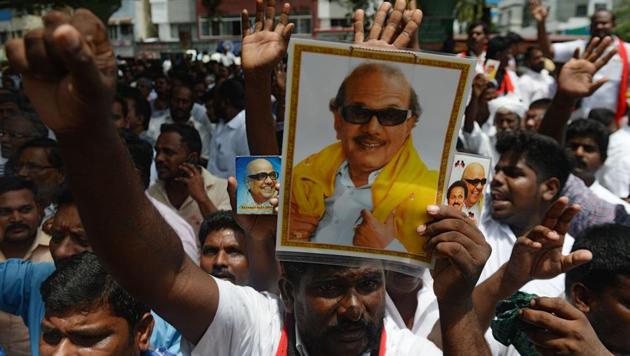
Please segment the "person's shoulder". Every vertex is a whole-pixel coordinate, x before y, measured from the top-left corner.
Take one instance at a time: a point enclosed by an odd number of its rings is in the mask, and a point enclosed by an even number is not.
[[[443,355],[442,351],[432,342],[425,337],[419,336],[414,334],[408,329],[403,329],[398,327],[393,323],[384,323],[384,327],[386,332],[386,355],[400,355],[404,356],[409,355]]]

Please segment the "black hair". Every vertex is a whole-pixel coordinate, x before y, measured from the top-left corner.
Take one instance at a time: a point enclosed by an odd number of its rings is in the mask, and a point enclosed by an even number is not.
[[[345,95],[348,79],[356,75],[361,75],[362,72],[382,71],[386,76],[400,76],[401,78],[405,78],[403,73],[397,68],[390,65],[377,63],[365,63],[356,67],[343,81],[338,90],[336,97],[331,102],[331,109],[341,109],[345,104]],[[422,113],[422,108],[419,102],[418,96],[413,87],[409,83],[410,91],[410,109],[412,112],[418,119]]]
[[[129,324],[131,332],[135,328],[144,315],[150,311],[149,307],[137,300],[117,283],[111,275],[102,267],[94,253],[90,252],[86,252],[67,258],[58,264],[56,269],[43,283],[40,290],[45,306],[46,315],[62,315],[72,312],[89,312],[95,307],[105,306],[110,308],[113,314],[126,320]]]
[[[570,161],[564,149],[554,140],[549,137],[521,130],[517,130],[504,133],[499,137],[496,147],[499,154],[508,154],[514,159],[524,159],[527,165],[535,171],[539,183],[553,177],[557,178],[560,183],[558,194],[559,195],[568,178],[571,166]]]
[[[468,194],[468,190],[467,186],[465,182],[461,180],[459,180],[452,183],[447,190],[447,196],[446,194],[447,199],[449,198],[452,190],[457,187],[460,187],[464,189],[464,196],[466,197]]]
[[[592,119],[601,123],[608,128],[613,122],[615,117],[615,112],[605,108],[595,108],[590,111],[588,115],[588,119]]]
[[[226,99],[230,104],[232,106],[238,110],[243,110],[245,107],[245,96],[243,84],[239,81],[235,79],[227,79],[217,87],[215,94],[215,97],[218,98]]]
[[[508,50],[511,46],[511,41],[507,38],[503,36],[498,36],[491,38],[488,42],[487,50],[487,54],[486,58],[498,60],[498,53]]]
[[[510,42],[511,45],[517,44],[523,42],[524,40],[522,36],[517,33],[509,31],[505,36]]]
[[[245,232],[235,219],[231,211],[221,210],[207,216],[202,223],[199,230],[199,234],[198,238],[202,246],[203,245],[208,235],[213,232],[225,229],[229,229],[242,236],[244,236]]]
[[[124,118],[126,118],[128,114],[128,107],[126,102],[122,95],[118,94],[116,94],[114,98],[114,102],[116,102],[120,104],[122,109],[123,117]]]
[[[589,119],[576,119],[567,126],[565,142],[568,143],[571,139],[581,137],[587,137],[592,139],[598,147],[602,160],[602,162],[606,160],[609,140],[609,132],[606,126],[597,121]]]
[[[524,60],[527,61],[531,60],[535,51],[542,51],[539,46],[535,45],[532,45],[528,46],[524,54]]]
[[[0,176],[0,195],[10,192],[22,190],[30,190],[34,197],[38,196],[36,187],[33,182],[22,177],[13,175],[9,175],[5,176]]]
[[[120,91],[120,92],[123,97],[131,100],[134,102],[135,112],[136,116],[140,116],[144,119],[143,124],[145,130],[148,129],[149,122],[151,117],[151,107],[148,101],[142,94],[139,89],[130,87],[126,87]]]
[[[612,22],[615,23],[616,21],[616,16],[614,12],[607,9],[601,8],[599,9],[597,9],[590,18],[591,24],[594,20],[596,15],[601,12],[605,12],[609,14],[611,17]]]
[[[136,169],[140,170],[142,183],[145,189],[148,187],[150,182],[151,168],[153,157],[153,147],[147,142],[141,139],[129,129],[118,129],[119,134],[126,146]]]
[[[18,148],[16,157],[19,157],[22,153],[24,151],[29,148],[40,148],[46,151],[47,159],[54,168],[61,170],[63,167],[63,163],[62,159],[58,145],[56,141],[50,138],[46,137],[41,137],[30,140],[23,145],[19,148]]]
[[[172,88],[170,93],[171,97],[174,97],[176,93],[180,90],[185,89],[189,91],[191,100],[192,102],[193,91],[191,87],[189,85],[185,84],[179,84],[181,85],[177,85]]]
[[[475,27],[482,26],[483,31],[485,35],[488,35],[489,33],[489,27],[487,23],[482,21],[474,21],[476,22],[472,22],[467,28],[467,34],[470,35],[470,34],[473,30]]]
[[[174,132],[179,134],[182,142],[186,145],[189,151],[201,155],[202,145],[201,139],[198,131],[194,127],[184,124],[178,124],[163,124],[160,129],[160,133]]]
[[[542,109],[547,110],[551,104],[552,100],[548,98],[541,98],[530,103],[529,108],[530,109]]]
[[[8,102],[16,104],[16,106],[19,106],[19,99],[17,95],[11,90],[7,89],[3,89],[0,93],[0,103],[8,103]]]
[[[75,203],[74,197],[69,187],[70,186],[64,185],[58,192],[54,198],[54,202],[57,207],[58,210],[59,208],[60,207],[70,205],[74,205]]]
[[[26,120],[33,126],[32,135],[33,138],[48,137],[48,129],[35,112],[27,111],[20,111],[13,114],[6,118],[5,122],[12,119],[21,120]]]
[[[566,292],[570,291],[571,286],[576,283],[581,283],[597,293],[607,287],[616,286],[618,275],[630,276],[630,227],[619,224],[604,224],[590,227],[577,237],[571,251],[582,249],[590,250],[593,256],[591,261],[566,272],[565,285]]]

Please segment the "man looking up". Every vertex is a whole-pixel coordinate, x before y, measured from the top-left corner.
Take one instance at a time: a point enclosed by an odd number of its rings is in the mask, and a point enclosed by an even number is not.
[[[33,59],[33,50],[24,51],[25,42],[21,39],[7,43],[11,66],[22,69],[33,104],[43,113],[62,111],[65,115],[47,114],[45,120],[58,136],[65,165],[93,248],[122,286],[166,316],[186,338],[196,344],[201,353],[228,354],[275,353],[280,345],[295,350],[297,344],[289,341],[288,331],[294,329],[281,322],[283,309],[276,298],[270,298],[210,277],[184,256],[180,243],[145,197],[138,184],[129,184],[129,179],[135,180],[131,163],[109,119],[115,83],[114,56],[106,36],[105,26],[90,12],[78,9],[71,19],[72,24],[60,24],[65,18],[54,12],[45,18],[48,45],[62,52],[65,79],[51,82],[49,76],[39,77],[49,67]],[[335,337],[326,339],[334,354],[360,354],[368,348],[367,327],[382,311],[383,300],[382,270],[369,266],[353,268],[316,267],[313,271],[301,274],[297,283],[284,282],[286,310],[295,312],[296,328],[311,333],[332,325]],[[437,252],[435,288],[441,314],[445,354],[450,355],[469,353],[488,355],[487,346],[482,338],[470,298],[470,293],[489,251],[479,232],[458,214],[449,209],[430,206],[427,212],[436,219],[436,230],[453,231],[460,243],[446,242],[447,236],[441,233],[431,235],[433,243],[428,248]],[[287,24],[290,5],[285,3],[279,26],[272,32],[276,4],[272,1],[266,12],[269,18],[263,26],[264,15],[258,16],[256,27],[263,30],[258,33],[250,32],[247,12],[243,12],[243,70],[253,80],[263,74],[270,79],[269,69],[274,67],[286,50],[289,35],[294,25]],[[388,355],[413,354],[436,351],[429,344],[393,329],[384,343]],[[405,46],[420,22],[420,12],[416,11],[400,39],[377,36],[374,42],[389,43]],[[397,30],[406,3],[401,0],[396,3],[396,16],[390,17],[389,27]],[[274,222],[251,227],[250,234],[266,235],[275,234]],[[385,3],[377,17],[377,26],[381,28],[391,4]],[[325,299],[311,298],[318,291],[327,293],[331,286],[341,286],[340,293],[321,295]],[[65,95],[46,95],[46,101],[34,94],[38,91],[48,94],[51,87]],[[307,341],[307,350],[315,354],[320,348]],[[257,309],[255,313],[232,307],[236,305]],[[256,304],[239,303],[234,296],[241,300],[253,298]],[[263,3],[259,0],[256,11],[263,15]],[[134,221],[134,224],[112,224],[111,221]],[[239,337],[250,331],[256,334],[251,338]],[[283,328],[286,332],[286,342],[280,342]],[[69,90],[68,81],[81,90]],[[213,338],[218,340],[219,349],[212,345]],[[50,98],[67,101],[65,106]],[[270,101],[270,95],[263,95],[261,100]],[[260,304],[269,308],[261,314]],[[89,161],[93,169],[83,169]],[[33,78],[46,78],[45,84]],[[321,288],[315,283],[330,283]],[[363,30],[363,20],[356,28]],[[96,41],[89,48],[86,41]],[[369,324],[355,322],[370,320]],[[82,35],[76,28],[85,29]],[[94,185],[101,187],[97,193]]]
[[[205,219],[200,228],[199,237],[201,244],[201,252],[200,265],[203,270],[215,277],[229,281],[237,285],[245,286],[248,285],[249,279],[247,245],[247,241],[243,230],[233,217],[231,211],[219,211],[212,214]]]
[[[225,179],[236,174],[235,161],[236,156],[245,156],[250,154],[247,138],[245,120],[245,101],[243,84],[235,79],[228,79],[213,89],[214,97],[212,104],[213,106],[213,112],[219,120],[210,143],[210,149],[208,159],[208,171],[217,176]]]
[[[570,124],[567,128],[565,145],[569,154],[575,158],[574,166],[572,172],[574,174],[584,182],[589,189],[602,199],[616,205],[618,204],[623,205],[630,213],[630,205],[615,195],[600,184],[596,178],[597,173],[606,160],[609,138],[609,134],[607,129],[603,124],[591,119],[577,119]]]
[[[193,127],[186,125],[172,124],[162,126],[160,135],[156,144],[156,154],[155,161],[159,180],[148,188],[148,193],[155,199],[175,210],[185,220],[191,225],[197,235],[204,217],[219,210],[230,210],[229,199],[226,189],[228,181],[214,176],[198,164],[201,151],[201,141],[197,132]]]
[[[52,215],[54,211],[54,207],[53,200],[63,185],[65,180],[60,153],[56,142],[49,138],[39,138],[27,142],[18,150],[14,166],[15,173],[20,176],[33,182],[37,190],[37,200],[38,206],[44,210],[44,220]]]
[[[555,62],[566,63],[571,59],[576,48],[583,52],[589,43],[595,46],[607,36],[612,36],[612,40],[604,52],[616,51],[612,60],[606,64],[595,74],[594,78],[598,84],[592,95],[583,98],[577,112],[574,113],[575,117],[586,117],[592,108],[606,108],[616,113],[615,117],[617,124],[626,111],[626,102],[625,98],[628,87],[628,77],[630,73],[628,69],[630,64],[628,54],[630,50],[630,45],[613,35],[615,24],[615,16],[611,11],[604,9],[596,10],[591,17],[590,29],[591,37],[588,41],[581,39],[573,41],[552,44],[549,39],[545,24],[548,13],[548,9],[537,0],[530,0],[530,8],[533,16],[537,23],[538,41],[540,47],[546,57],[551,58]]]

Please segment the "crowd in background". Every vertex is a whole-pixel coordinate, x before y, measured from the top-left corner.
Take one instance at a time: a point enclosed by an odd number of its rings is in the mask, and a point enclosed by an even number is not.
[[[456,149],[492,158],[491,176],[466,170],[461,191],[485,203],[485,213],[474,224],[444,208],[431,212],[435,222],[418,230],[431,236],[440,258],[435,272],[412,276],[368,266],[347,268],[301,263],[277,263],[274,253],[275,218],[258,219],[232,214],[236,155],[279,154],[282,147],[286,72],[286,45],[291,28],[283,18],[276,26],[258,17],[256,31],[245,27],[241,58],[227,49],[214,53],[170,55],[162,60],[119,58],[80,46],[55,55],[51,49],[78,33],[67,30],[45,38],[49,54],[23,50],[44,44],[25,41],[9,49],[10,66],[2,72],[0,100],[0,355],[42,355],[102,352],[107,355],[203,355],[432,354],[517,354],[516,349],[496,342],[489,329],[498,302],[521,290],[541,296],[521,311],[529,339],[541,354],[601,355],[630,353],[630,136],[627,105],[630,45],[614,35],[615,17],[609,10],[596,11],[591,20],[591,38],[552,45],[545,30],[546,8],[532,0],[531,12],[539,27],[536,45],[523,46],[520,36],[491,34],[486,23],[470,24],[466,51],[454,55],[475,58],[478,64]],[[404,1],[383,4],[376,16],[390,12],[387,24],[400,13],[395,33],[406,38],[404,47],[413,48],[417,39],[404,31],[420,23],[419,10],[405,9]],[[62,82],[69,77],[84,100],[66,101],[69,92],[49,87]],[[401,43],[381,33],[366,32],[366,45]],[[363,12],[355,13],[355,41],[363,42]],[[448,243],[457,243],[466,263],[446,252]],[[500,62],[493,79],[486,76],[488,58]],[[62,21],[54,15],[44,23],[52,30]],[[80,14],[74,25],[94,21],[89,15]],[[87,64],[94,57],[101,71],[97,76]]]

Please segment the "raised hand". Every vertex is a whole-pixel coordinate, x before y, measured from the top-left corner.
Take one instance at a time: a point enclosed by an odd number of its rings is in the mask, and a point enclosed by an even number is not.
[[[537,0],[531,0],[529,1],[530,7],[530,11],[533,18],[538,22],[544,22],[546,19],[548,15],[548,8],[540,2]]]
[[[427,212],[433,221],[418,228],[419,233],[430,238],[425,249],[433,253],[435,257],[435,266],[432,272],[434,283],[434,291],[439,303],[445,303],[453,305],[470,302],[471,295],[483,268],[491,252],[491,248],[486,242],[484,237],[472,220],[466,217],[461,211],[449,206],[428,206]]]
[[[393,6],[388,2],[383,2],[376,13],[373,25],[369,32],[367,40],[365,39],[364,28],[365,15],[364,11],[359,9],[355,13],[353,18],[354,36],[354,44],[363,46],[396,49],[405,49],[409,45],[411,40],[416,34],[416,32],[422,20],[422,11],[417,9],[413,10],[406,10],[407,5],[405,0],[396,0],[393,10],[389,13]],[[401,25],[406,21],[404,27]],[[387,24],[384,23],[387,18]],[[412,11],[406,13],[404,11]]]
[[[570,205],[566,197],[561,197],[548,210],[541,225],[535,227],[524,235],[518,238],[509,261],[506,264],[506,275],[504,279],[510,283],[514,283],[517,289],[533,279],[549,279],[566,272],[573,268],[588,262],[592,259],[592,253],[587,250],[577,250],[565,256],[562,251],[565,235],[573,218],[579,211],[579,205]]]
[[[355,234],[353,240],[353,245],[358,246],[382,249],[386,248],[393,240],[396,234],[395,230],[394,219],[396,214],[396,210],[393,210],[389,215],[385,223],[382,223],[367,210],[361,210],[362,222],[355,229]]]
[[[532,300],[531,306],[522,310],[521,319],[526,322],[537,327],[525,331],[539,353],[543,355],[603,355],[613,355],[600,341],[586,316],[579,310],[560,298],[552,298],[541,297]]]
[[[558,80],[558,93],[574,99],[590,96],[605,83],[609,80],[605,78],[593,82],[593,75],[602,67],[617,53],[617,49],[613,49],[604,55],[604,53],[607,47],[611,44],[612,40],[609,36],[601,40],[595,36],[587,47],[583,55],[580,56],[579,49],[575,50],[573,58],[562,67]]]
[[[111,126],[110,115],[116,80],[116,64],[113,50],[107,37],[107,29],[97,17],[87,10],[76,10],[72,17],[54,11],[43,17],[44,28],[31,31],[24,38],[14,39],[7,42],[6,49],[10,65],[22,75],[26,93],[45,124],[55,132],[73,131],[89,123],[99,122]]]
[[[250,28],[249,17],[247,10],[243,10],[241,16],[243,40],[242,41],[242,67],[245,73],[258,73],[270,74],[278,63],[284,56],[286,52],[291,33],[294,27],[294,23],[288,23],[288,19],[290,8],[290,3],[284,3],[281,10],[280,21],[274,27],[276,8],[276,0],[269,0],[265,7],[264,0],[256,0],[256,19],[254,29]]]

